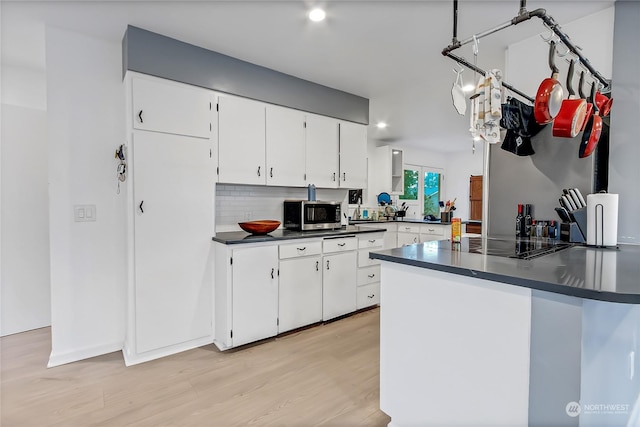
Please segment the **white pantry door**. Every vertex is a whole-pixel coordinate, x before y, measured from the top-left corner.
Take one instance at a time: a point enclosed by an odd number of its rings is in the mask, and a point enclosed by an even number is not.
[[[138,131],[133,134],[133,176],[134,224],[136,352],[141,353],[205,337],[212,334],[212,276],[209,257],[212,246],[213,225],[212,220],[214,177],[209,140],[167,134]]]

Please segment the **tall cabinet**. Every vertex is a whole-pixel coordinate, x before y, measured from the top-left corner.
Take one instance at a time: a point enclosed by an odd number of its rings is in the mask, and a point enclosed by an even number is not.
[[[129,119],[128,180],[128,233],[129,265],[128,316],[124,355],[126,364],[131,365],[212,342],[212,264],[213,204],[215,172],[215,139],[213,133],[213,92],[129,72],[126,83]]]

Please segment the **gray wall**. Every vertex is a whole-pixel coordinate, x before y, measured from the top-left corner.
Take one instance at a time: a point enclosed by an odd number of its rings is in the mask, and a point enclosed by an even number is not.
[[[623,243],[631,243],[640,244],[640,222],[637,218],[637,214],[640,210],[640,140],[638,131],[640,123],[640,56],[637,52],[640,35],[640,2],[618,0],[615,5],[613,80],[612,96],[614,100],[611,117],[610,167],[609,172],[609,192],[619,194],[619,209],[618,242]]]
[[[552,126],[548,125],[531,140],[536,154],[528,157],[520,157],[501,149],[499,144],[493,144],[490,149],[489,183],[489,236],[515,235],[515,220],[518,203],[530,203],[534,205],[534,218],[545,220],[559,220],[554,208],[559,205],[558,200],[564,188],[578,188],[585,195],[592,192],[593,163],[594,155],[581,160],[578,156],[580,138],[566,139],[552,137]]]
[[[369,124],[369,103],[368,99],[279,72],[145,30],[129,25],[122,42],[123,64],[123,77],[127,70],[135,71],[210,89],[300,110],[363,124]]]

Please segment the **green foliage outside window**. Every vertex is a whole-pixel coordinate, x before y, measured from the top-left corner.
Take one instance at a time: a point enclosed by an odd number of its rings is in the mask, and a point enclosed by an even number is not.
[[[441,176],[439,173],[429,172],[425,172],[424,179],[424,215],[428,215],[430,214],[439,217],[440,211],[439,203],[440,199],[440,190]]]
[[[400,199],[405,200],[418,200],[419,186],[419,172],[415,170],[405,169],[404,172],[404,193],[399,196]]]

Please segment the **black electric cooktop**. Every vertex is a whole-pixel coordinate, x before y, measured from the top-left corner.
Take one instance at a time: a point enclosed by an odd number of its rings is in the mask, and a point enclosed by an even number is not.
[[[545,238],[539,238],[527,239],[517,238],[513,240],[503,239],[489,238],[483,241],[480,237],[472,237],[468,239],[469,252],[503,257],[523,259],[530,259],[566,249],[574,245],[570,243],[557,240]]]

